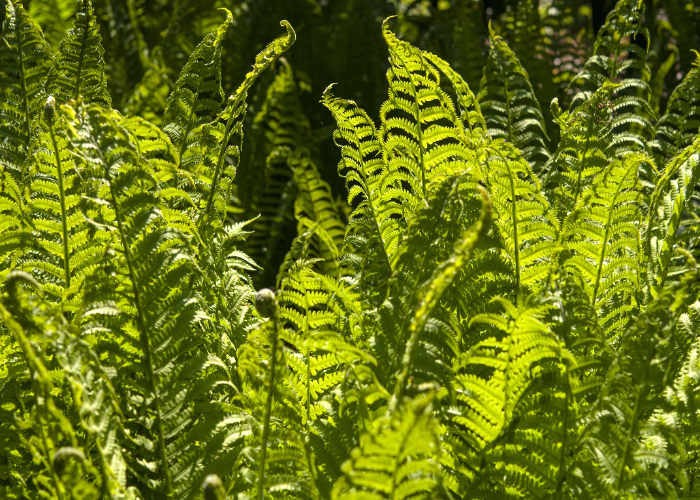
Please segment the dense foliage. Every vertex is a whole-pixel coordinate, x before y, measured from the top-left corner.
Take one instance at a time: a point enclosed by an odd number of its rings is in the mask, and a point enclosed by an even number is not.
[[[11,499],[235,499],[254,498],[410,499],[513,498],[568,499],[697,498],[700,494],[700,268],[700,52],[700,6],[691,0],[619,0],[597,27],[591,5],[572,0],[512,1],[497,15],[479,0],[362,0],[98,1],[4,0],[0,68],[0,497]],[[379,84],[385,70],[388,98]]]

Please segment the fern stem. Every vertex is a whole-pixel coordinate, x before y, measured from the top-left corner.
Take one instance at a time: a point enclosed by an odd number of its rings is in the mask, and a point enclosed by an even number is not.
[[[89,19],[88,17],[86,24],[83,35],[83,40],[80,46],[80,50],[78,59],[78,63],[76,71],[75,87],[73,94],[73,99],[77,101],[80,95],[80,85],[82,69],[83,62],[84,58],[84,54],[87,41],[89,34]],[[78,6],[79,12],[82,8],[82,6]],[[80,2],[81,4],[84,2]]]
[[[235,112],[237,99],[232,106],[231,113],[227,121],[217,158],[217,163],[214,175],[211,183],[210,190],[204,214],[202,216],[202,224],[206,223],[213,204],[214,197],[221,173],[224,158],[233,125],[235,121],[236,114]]]
[[[60,156],[60,150],[57,143],[56,136],[54,131],[53,124],[49,121],[48,126],[56,160],[57,172],[57,176],[59,187],[59,197],[61,213],[62,234],[64,257],[64,268],[66,289],[70,288],[70,256],[67,221],[65,193],[62,164]]]
[[[153,368],[153,358],[150,346],[150,339],[147,332],[145,315],[137,280],[133,265],[129,243],[127,239],[121,212],[118,205],[117,196],[107,163],[102,154],[101,148],[97,147],[96,151],[105,169],[105,177],[108,183],[114,206],[114,211],[118,229],[127,265],[136,307],[138,324],[141,335],[141,342],[144,349],[145,361],[147,365],[150,386],[154,396],[154,400],[159,453],[162,464],[167,497],[171,498],[174,492],[168,463],[165,439],[165,431],[163,426],[161,405],[157,382],[157,376]],[[97,146],[98,141],[90,134],[91,141]]]
[[[272,406],[273,401],[278,343],[279,321],[279,312],[275,304],[275,311],[273,319],[273,326],[270,369],[268,379],[268,391],[264,416],[263,427],[263,432],[261,440],[260,463],[259,462],[260,474],[258,481],[257,496],[257,500],[263,500],[264,496],[264,489],[266,466],[266,460],[267,442],[269,437]]]

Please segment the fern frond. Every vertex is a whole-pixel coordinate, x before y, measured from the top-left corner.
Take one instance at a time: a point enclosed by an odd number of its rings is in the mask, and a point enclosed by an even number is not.
[[[669,365],[674,357],[669,355],[674,349],[676,324],[683,308],[678,306],[687,301],[687,288],[674,293],[666,292],[650,303],[622,338],[618,352],[593,413],[592,436],[585,445],[597,466],[591,470],[598,478],[591,486],[602,498],[619,498],[620,493],[638,497],[650,497],[653,492],[669,498],[676,497],[679,477],[679,456],[675,452],[677,425],[662,391],[669,377]]]
[[[298,498],[319,498],[314,481],[315,472],[309,455],[310,451],[305,444],[301,419],[303,413],[292,382],[287,386],[286,359],[287,355],[282,339],[279,307],[273,293],[268,289],[262,289],[256,297],[256,307],[259,313],[270,318],[249,334],[248,342],[239,350],[239,371],[247,392],[240,397],[242,405],[252,414],[255,421],[251,443],[254,447],[255,459],[251,466],[256,469],[255,481],[251,486],[251,495],[259,500],[277,493]]]
[[[546,167],[547,176],[544,182],[547,192],[551,193],[558,213],[558,218],[562,221],[570,214],[591,187],[594,180],[606,167],[611,162],[608,150],[613,140],[610,120],[612,115],[610,97],[615,85],[607,82],[582,104],[570,113],[562,113],[556,100],[552,104],[553,114],[561,129],[561,138],[557,150]]]
[[[38,116],[45,101],[44,85],[47,73],[52,63],[52,54],[39,26],[35,23],[25,10],[21,1],[17,0],[6,4],[0,49],[0,59],[2,63],[0,70],[0,156],[3,171],[13,176],[16,183],[23,187],[26,181],[23,171],[28,149],[34,133],[34,121]]]
[[[381,126],[380,139],[388,157],[385,197],[396,198],[401,205],[395,209],[407,221],[426,199],[428,184],[436,178],[448,175],[456,170],[455,164],[468,161],[469,157],[464,144],[464,124],[456,112],[450,96],[440,87],[440,73],[428,60],[424,53],[407,43],[397,39],[384,21],[383,32],[389,51],[390,68],[387,73],[389,88],[389,98],[380,109]],[[389,240],[389,249],[399,244]],[[408,190],[400,184],[409,186]]]
[[[505,255],[509,263],[517,296],[521,296],[526,288],[536,290],[549,271],[549,260],[556,252],[559,226],[546,198],[541,193],[541,186],[528,164],[517,149],[510,143],[497,140],[485,147],[486,159],[487,185],[494,208],[494,221],[503,244]]]
[[[78,111],[77,138],[73,141],[73,150],[84,164],[83,171],[101,182],[97,202],[101,208],[96,221],[111,236],[104,262],[95,270],[86,286],[85,304],[82,317],[86,330],[101,338],[100,345],[121,372],[115,388],[121,396],[122,411],[129,420],[128,431],[132,442],[128,449],[130,466],[139,481],[172,498],[191,497],[201,484],[204,467],[214,468],[212,457],[217,456],[226,464],[229,449],[221,449],[224,440],[217,437],[217,427],[225,434],[229,426],[218,426],[226,412],[222,407],[199,401],[223,376],[216,360],[204,347],[208,342],[203,326],[206,318],[191,287],[186,285],[194,271],[193,260],[188,251],[186,238],[174,228],[169,228],[160,212],[157,185],[146,163],[140,156],[132,135],[119,124],[119,116],[94,104]]]
[[[491,49],[477,96],[490,136],[495,139],[506,139],[522,152],[524,158],[532,165],[536,173],[550,157],[546,144],[548,138],[543,116],[528,76],[514,52],[509,48],[506,42],[491,29],[490,34]]]
[[[662,290],[672,288],[680,283],[678,278],[685,272],[695,271],[690,266],[679,264],[677,256],[678,246],[688,246],[692,251],[692,241],[695,231],[688,227],[681,228],[684,223],[692,226],[695,216],[688,216],[688,212],[694,215],[696,211],[693,198],[697,184],[700,180],[700,139],[696,138],[692,144],[684,149],[673,158],[666,167],[664,175],[659,181],[650,201],[650,208],[646,223],[645,255],[648,259],[650,293],[656,298]],[[681,254],[681,259],[687,257]]]
[[[651,148],[657,160],[662,164],[670,160],[682,150],[690,145],[700,129],[700,98],[698,98],[698,89],[700,85],[700,54],[696,53],[696,59],[691,70],[685,76],[681,84],[676,87],[670,97],[665,113],[656,125],[654,139],[651,144]]]
[[[62,103],[71,99],[77,101],[80,97],[87,103],[95,102],[107,107],[111,107],[111,99],[108,92],[105,71],[104,51],[102,44],[96,17],[90,0],[79,0],[73,28],[69,30],[68,35],[60,44],[59,52],[54,65],[48,76],[46,84],[47,91]]]
[[[69,148],[70,142],[75,136],[72,123],[75,119],[75,111],[68,106],[57,106],[52,95],[47,100],[43,117],[35,122],[35,140],[29,153],[32,167],[29,205],[34,243],[23,259],[22,269],[31,271],[54,300],[68,305],[71,296],[78,291],[83,281],[92,271],[95,265],[101,260],[106,239],[104,234],[88,226],[81,205],[82,194],[95,191],[81,177],[80,167],[76,162]]]
[[[573,82],[587,83],[593,86],[593,90],[602,86],[606,81],[620,84],[613,93],[611,100],[615,114],[612,120],[612,128],[615,137],[613,141],[612,152],[617,155],[632,151],[648,152],[648,144],[654,134],[651,122],[655,117],[649,103],[651,96],[651,90],[649,85],[650,75],[646,59],[646,50],[633,42],[638,35],[642,35],[649,41],[648,29],[642,26],[644,4],[638,0],[620,0],[609,14],[597,37],[593,54]],[[587,98],[587,92],[582,92],[575,97],[573,105],[577,106],[581,99]],[[647,177],[653,176],[653,172],[649,172]],[[651,179],[646,180],[651,183]]]
[[[641,209],[644,198],[638,172],[641,166],[652,161],[647,155],[634,153],[614,160],[595,180],[591,189],[565,222],[562,233],[565,248],[572,253],[565,265],[573,274],[581,277],[592,305],[596,310],[608,337],[618,333],[631,319],[636,303],[635,291],[640,287],[640,273],[641,245],[639,237],[639,224],[642,216]]]
[[[411,402],[401,411],[391,416],[376,419],[371,426],[360,438],[359,446],[352,452],[351,457],[342,467],[344,475],[334,486],[331,497],[335,500],[366,499],[387,499],[404,500],[410,498],[434,498],[444,495],[441,473],[438,463],[440,452],[438,437],[440,431],[432,415],[432,402],[435,394],[429,394]]]
[[[203,124],[213,120],[220,111],[224,96],[221,86],[221,63],[222,39],[233,22],[233,16],[227,9],[223,9],[227,19],[219,27],[208,34],[200,43],[191,54],[167,100],[163,125],[163,129],[170,137],[177,149],[184,168],[189,168],[189,163],[197,160],[196,155],[189,158],[185,154],[192,145],[194,138],[190,135]]]
[[[281,25],[286,29],[286,33],[270,43],[257,56],[252,70],[247,73],[245,78],[235,93],[229,97],[226,107],[213,121],[202,128],[202,164],[198,165],[194,172],[198,179],[197,190],[197,201],[199,205],[197,220],[200,228],[207,227],[206,233],[215,234],[223,225],[232,188],[231,184],[240,160],[243,121],[245,117],[248,91],[260,74],[274,62],[278,57],[292,46],[296,39],[296,34],[288,22],[282,20]]]
[[[348,194],[348,204],[354,207],[348,229],[362,231],[362,239],[355,238],[355,242],[361,248],[360,266],[365,267],[362,274],[364,290],[377,298],[377,287],[385,286],[391,271],[392,257],[396,250],[399,229],[396,221],[391,214],[399,210],[394,203],[383,203],[384,178],[387,166],[383,156],[383,145],[380,141],[374,124],[365,111],[358,107],[355,102],[334,97],[329,86],[324,92],[322,103],[331,111],[338,127],[334,134],[334,140],[341,149],[341,160],[338,166],[339,173],[345,177]]]
[[[460,474],[469,479],[467,496],[474,494],[482,487],[488,488],[488,483],[482,484],[481,474],[487,477],[495,473],[488,460],[498,461],[505,456],[492,446],[497,446],[499,437],[507,440],[506,430],[512,424],[522,397],[527,392],[539,365],[550,360],[562,360],[568,356],[560,342],[543,321],[549,312],[552,304],[538,303],[530,297],[518,306],[504,299],[495,299],[504,308],[504,314],[486,314],[474,316],[470,321],[488,326],[496,336],[481,341],[464,354],[459,364],[462,368],[455,381],[457,391],[455,405],[447,414],[451,420],[449,442],[453,450],[459,452],[455,465]]]
[[[297,221],[297,230],[299,234],[308,229],[313,229],[315,237],[310,244],[312,248],[309,257],[321,259],[319,273],[329,276],[337,276],[339,270],[341,253],[345,232],[345,227],[341,220],[338,208],[335,204],[329,185],[321,179],[319,172],[306,151],[299,150],[289,157],[288,161],[294,173],[294,178],[297,189],[297,196],[294,206],[295,217]]]
[[[12,272],[5,281],[7,294],[0,304],[0,314],[3,322],[19,349],[32,381],[33,403],[20,408],[15,418],[27,440],[26,444],[31,451],[34,459],[34,470],[29,474],[40,495],[60,499],[72,498],[79,491],[82,498],[94,500],[101,497],[118,498],[125,493],[124,488],[118,484],[112,467],[120,464],[117,450],[104,448],[105,441],[100,441],[100,429],[84,425],[81,431],[89,433],[87,437],[75,429],[70,418],[70,410],[63,409],[55,383],[62,384],[62,379],[56,379],[47,367],[57,362],[62,369],[68,368],[65,356],[75,348],[77,342],[68,331],[68,326],[64,319],[33,293],[41,293],[40,285],[24,272]],[[103,432],[116,432],[118,428],[111,416],[112,408],[104,408]],[[98,441],[97,458],[91,451],[94,438]],[[80,359],[72,359],[72,370],[79,370]],[[81,406],[83,401],[74,399],[69,405]],[[35,288],[31,293],[26,288]],[[2,428],[8,423],[3,421]],[[4,387],[8,380],[3,380]]]

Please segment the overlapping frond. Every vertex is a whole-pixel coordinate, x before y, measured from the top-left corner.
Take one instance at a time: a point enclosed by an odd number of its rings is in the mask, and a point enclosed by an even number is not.
[[[197,403],[203,393],[212,388],[225,372],[203,346],[209,341],[202,327],[206,318],[191,287],[183,286],[194,271],[193,260],[187,249],[187,240],[178,230],[168,227],[161,213],[156,181],[128,131],[119,124],[118,116],[95,105],[78,109],[77,132],[72,147],[82,163],[83,172],[101,182],[94,201],[100,207],[94,221],[111,236],[104,260],[86,285],[86,295],[82,318],[86,331],[100,339],[100,349],[107,353],[120,372],[115,388],[121,396],[122,411],[128,419],[127,432],[132,442],[127,448],[134,471],[140,482],[171,498],[192,497],[202,480],[201,463],[209,453],[224,453],[221,461],[226,462],[226,451],[219,449],[223,440],[214,437],[224,409],[210,403]]]
[[[631,312],[637,307],[636,291],[640,286],[640,270],[641,258],[640,225],[643,215],[641,211],[644,198],[638,172],[643,164],[653,161],[647,156],[636,152],[612,161],[595,180],[592,187],[567,219],[562,230],[563,246],[572,253],[564,264],[570,271],[581,278],[592,305],[597,311],[608,336],[616,335],[632,318]]]

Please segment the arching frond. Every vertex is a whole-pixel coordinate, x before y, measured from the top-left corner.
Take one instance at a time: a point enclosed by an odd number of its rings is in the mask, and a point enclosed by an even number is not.
[[[380,137],[388,162],[385,189],[388,195],[401,203],[398,214],[407,221],[426,199],[428,185],[432,180],[455,172],[455,163],[469,161],[464,142],[464,125],[457,115],[451,99],[440,87],[440,72],[430,63],[422,51],[396,38],[385,20],[383,32],[389,51],[390,68],[386,74],[389,85],[389,97],[380,110],[381,124]],[[390,248],[399,242],[388,241]]]
[[[220,112],[224,97],[221,85],[221,63],[222,39],[233,22],[232,14],[224,8],[226,19],[219,27],[208,34],[199,44],[191,54],[167,100],[163,129],[171,138],[178,151],[184,168],[189,167],[188,159],[192,162],[197,161],[197,157],[191,154],[189,158],[185,154],[195,141],[191,134],[203,124],[212,120]]]
[[[199,210],[197,217],[200,228],[206,227],[204,234],[216,234],[223,225],[232,188],[231,184],[240,160],[243,121],[245,116],[248,91],[260,74],[274,62],[276,58],[293,45],[296,39],[296,34],[288,22],[282,20],[281,25],[285,28],[286,33],[270,43],[257,56],[252,70],[248,72],[236,92],[230,96],[224,110],[210,123],[203,127],[201,132],[202,162],[193,173],[197,176],[197,188],[195,196]]]

